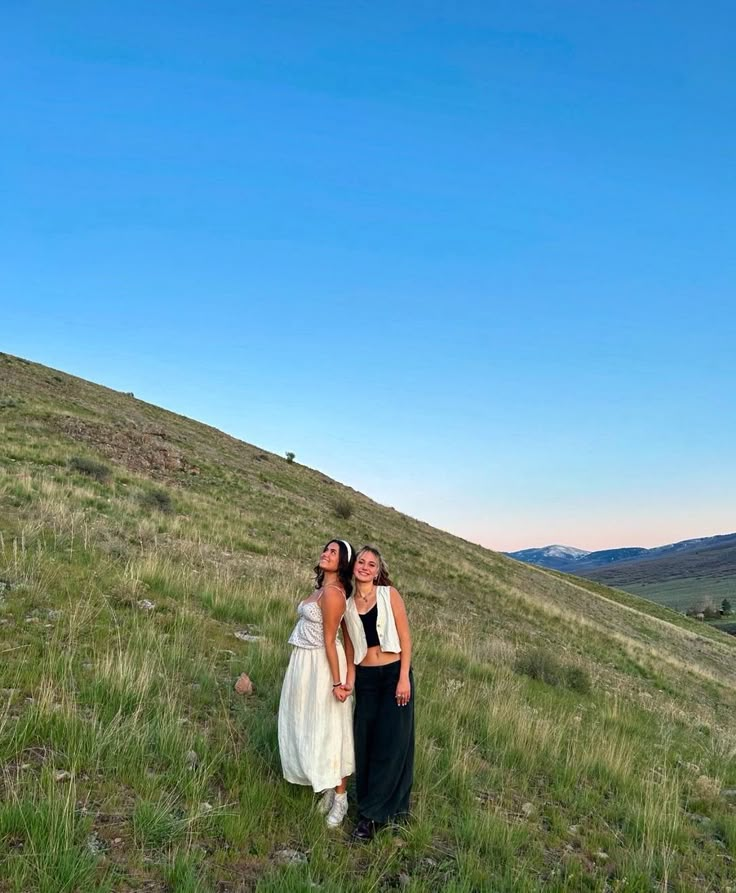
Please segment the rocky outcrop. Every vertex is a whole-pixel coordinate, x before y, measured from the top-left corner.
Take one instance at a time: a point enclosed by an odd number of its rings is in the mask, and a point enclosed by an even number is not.
[[[200,469],[189,461],[183,451],[169,440],[163,431],[142,429],[133,423],[124,428],[106,425],[85,420],[71,416],[61,416],[58,421],[58,428],[66,435],[77,441],[84,442],[109,458],[124,465],[133,471],[148,474],[154,477],[164,477],[174,473],[198,474]]]

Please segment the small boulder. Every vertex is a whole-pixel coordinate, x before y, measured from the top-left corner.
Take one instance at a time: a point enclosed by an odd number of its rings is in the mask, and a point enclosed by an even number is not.
[[[186,755],[186,761],[190,768],[192,769],[196,768],[199,763],[199,756],[195,750],[189,750]]]
[[[237,680],[234,687],[235,692],[241,695],[249,695],[253,693],[253,684],[249,677],[246,673],[242,673]]]
[[[106,848],[105,842],[94,832],[93,832],[88,835],[86,842],[87,849],[92,855],[97,856],[101,855]]]
[[[290,848],[286,848],[276,852],[274,855],[274,861],[287,865],[300,865],[309,863],[306,854]]]
[[[253,634],[248,629],[235,631],[233,635],[238,639],[242,641],[249,642],[261,641],[264,637],[261,635]]]

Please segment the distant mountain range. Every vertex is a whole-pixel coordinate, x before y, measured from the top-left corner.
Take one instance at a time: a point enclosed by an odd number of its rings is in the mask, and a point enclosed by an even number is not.
[[[624,589],[682,610],[700,601],[718,604],[723,597],[733,599],[736,594],[736,533],[692,539],[653,548],[633,547],[592,551],[561,545],[552,545],[541,548],[522,550],[506,554],[519,561],[596,580],[614,588]]]
[[[574,547],[556,544],[543,547],[504,553],[510,557],[526,563],[576,574],[621,562],[642,561],[665,557],[678,553],[695,552],[727,545],[736,545],[736,533],[692,539],[648,549],[643,547],[626,547],[606,550],[588,551]]]

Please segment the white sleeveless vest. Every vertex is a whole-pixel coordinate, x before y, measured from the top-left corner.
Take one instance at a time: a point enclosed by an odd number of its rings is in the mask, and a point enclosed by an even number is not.
[[[381,650],[385,652],[400,653],[401,647],[390,600],[390,586],[379,586],[376,590],[376,598],[378,609],[376,627]],[[355,596],[348,599],[344,617],[349,635],[354,649],[354,663],[359,664],[364,658],[367,652],[367,644],[363,625],[355,603]]]

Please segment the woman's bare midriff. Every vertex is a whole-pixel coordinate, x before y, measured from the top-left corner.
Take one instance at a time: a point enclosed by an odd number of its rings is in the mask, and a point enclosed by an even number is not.
[[[401,654],[394,652],[387,652],[381,651],[380,646],[376,645],[368,648],[366,655],[359,666],[381,666],[390,664],[400,660]]]

